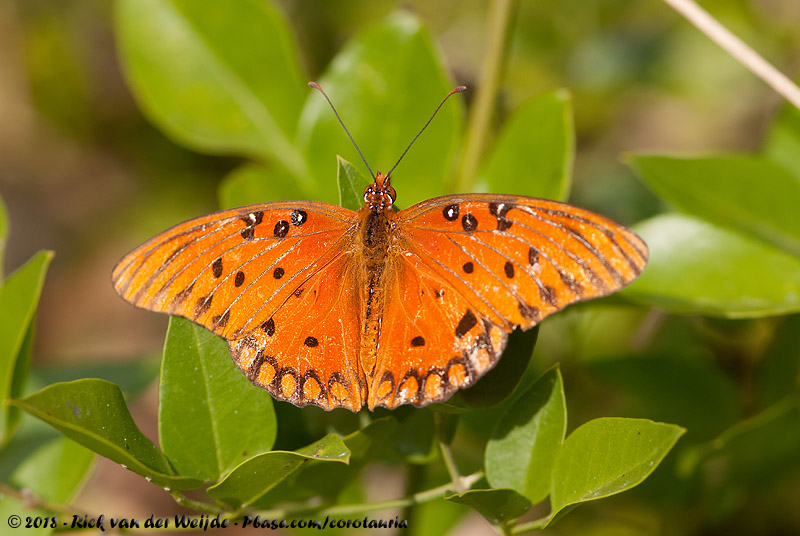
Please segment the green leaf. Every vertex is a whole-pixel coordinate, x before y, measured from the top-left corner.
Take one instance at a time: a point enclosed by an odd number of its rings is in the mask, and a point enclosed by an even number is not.
[[[514,490],[534,503],[542,501],[549,494],[553,464],[564,439],[567,415],[562,379],[558,368],[552,368],[540,377],[500,418],[486,447],[485,466],[487,480],[493,488],[508,488]]]
[[[796,212],[800,203],[800,178],[793,176],[783,168],[762,157],[735,155],[701,158],[674,158],[659,156],[634,155],[630,159],[630,164],[636,172],[655,193],[681,210],[716,225],[750,234],[795,255],[800,256],[800,218]]]
[[[717,438],[688,452],[680,462],[680,472],[685,475],[693,473],[700,462],[714,462],[715,477],[724,484],[739,482],[755,483],[765,487],[773,487],[775,481],[788,474],[798,465],[800,449],[800,397],[795,395],[742,422],[738,423],[724,432]]]
[[[116,27],[120,56],[133,92],[146,114],[167,133],[190,148],[208,152],[253,155],[275,160],[302,180],[307,176],[305,164],[292,143],[303,100],[309,94],[299,65],[297,52],[286,21],[268,2],[253,0],[220,3],[213,0],[120,0],[116,6]]]
[[[42,500],[56,504],[69,504],[83,485],[95,455],[91,451],[66,438],[62,437],[51,441],[32,452],[16,469],[7,482],[13,487],[33,495]],[[0,519],[6,520],[12,515],[22,515],[26,517],[52,517],[54,513],[43,508],[31,509],[30,505],[6,495],[0,502]],[[39,528],[27,528],[23,529],[25,535],[45,535],[54,532],[53,526],[44,526]]]
[[[674,312],[695,313],[736,318],[755,317],[783,314],[800,310],[800,259],[754,238],[686,216],[678,215],[661,215],[633,227],[648,245],[650,257],[647,268],[634,283],[622,291],[625,296]]]
[[[336,107],[373,170],[388,172],[414,137],[419,132],[441,100],[454,85],[450,80],[430,36],[417,19],[406,13],[396,13],[382,23],[371,27],[353,39],[337,54],[320,83]],[[444,192],[445,179],[450,179],[463,121],[463,104],[454,96],[442,109],[393,174],[393,185],[398,191],[398,204],[405,207]],[[307,101],[299,124],[298,143],[303,148],[320,192],[319,200],[335,203],[338,198],[334,176],[335,157],[339,155],[351,162],[362,161],[322,95],[314,92]]]
[[[166,458],[149,439],[142,434],[131,417],[119,387],[107,381],[89,378],[69,382],[53,384],[20,400],[13,400],[12,403],[51,425],[76,442],[150,480],[158,485],[176,489],[191,489],[199,487],[203,482],[190,478],[173,476]]]
[[[708,439],[715,436],[734,422],[740,413],[739,395],[736,385],[717,367],[699,356],[643,356],[638,355],[594,360],[586,365],[598,377],[614,387],[618,391],[632,396],[632,413],[625,416],[644,417],[678,424],[687,428],[695,441]]]
[[[6,444],[16,429],[19,419],[19,412],[5,403],[8,398],[21,394],[28,365],[28,352],[22,351],[40,296],[47,268],[53,256],[52,252],[42,251],[31,258],[27,263],[12,274],[0,285],[0,398],[3,402],[0,412],[0,445]]]
[[[365,176],[352,164],[341,157],[337,156],[338,165],[337,181],[339,189],[339,205],[350,210],[358,211],[364,204],[364,191],[373,181]]]
[[[552,475],[551,504],[551,519],[555,518],[558,512],[571,505],[607,497],[627,490],[637,485],[650,475],[686,430],[678,426],[641,419],[599,418],[588,422],[577,429],[566,439],[557,455]]]
[[[46,444],[35,451],[24,461],[20,465],[10,478],[11,485],[20,489],[28,489],[41,499],[57,503],[68,503],[72,501],[87,476],[94,459],[94,453],[90,450],[67,438],[61,437]]]
[[[304,464],[313,460],[343,463],[349,463],[350,452],[337,434],[329,434],[318,441],[297,451],[272,451],[257,455],[243,462],[232,471],[219,483],[207,489],[208,494],[222,502],[237,508],[245,508],[253,505],[271,489],[297,470]]]
[[[477,511],[493,524],[503,523],[518,518],[530,509],[531,503],[527,498],[510,489],[475,489],[459,494],[446,495],[444,498],[449,501],[469,506]]]
[[[520,382],[531,359],[539,333],[539,325],[525,332],[517,331],[510,334],[507,346],[499,363],[474,385],[467,389],[460,392],[460,398],[473,407],[482,408],[491,407],[498,404],[512,394]]]
[[[571,99],[568,91],[562,89],[545,93],[523,103],[506,122],[480,174],[481,178],[487,181],[491,192],[508,193],[565,201],[569,195],[575,146]]]
[[[196,478],[217,481],[221,475],[255,454],[271,450],[276,436],[277,426],[271,397],[262,390],[252,385],[234,364],[225,341],[203,328],[183,318],[172,316],[170,322],[165,344],[159,391],[159,438],[163,451],[179,474]]]
[[[220,206],[225,209],[261,203],[276,201],[301,200],[310,197],[300,187],[297,181],[287,176],[285,172],[275,168],[268,168],[255,164],[245,164],[235,169],[224,178],[219,189]]]
[[[797,157],[800,152],[800,110],[794,106],[787,104],[772,125],[767,135],[763,150],[765,156],[791,172],[795,177],[800,178],[800,161]]]

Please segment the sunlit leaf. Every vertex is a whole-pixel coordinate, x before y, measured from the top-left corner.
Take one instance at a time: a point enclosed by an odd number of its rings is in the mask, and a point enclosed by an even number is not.
[[[800,310],[800,258],[780,250],[755,238],[687,216],[677,215],[661,215],[633,227],[644,240],[650,249],[650,258],[646,269],[632,285],[621,292],[628,297],[671,311],[685,313],[696,313],[738,318],[784,314]]]
[[[202,482],[191,478],[173,476],[166,458],[150,440],[142,434],[131,417],[121,392],[117,386],[107,381],[91,378],[51,385],[22,399],[11,402],[54,427],[74,441],[150,480],[156,484],[174,489],[190,489],[199,487]]]
[[[638,485],[655,469],[686,430],[678,426],[641,419],[603,418],[590,421],[577,429],[568,436],[557,455],[552,474],[551,510],[553,518],[563,509],[575,504],[598,499],[622,492]]]
[[[234,364],[225,341],[200,326],[180,317],[171,317],[165,345],[159,390],[159,439],[164,452],[178,473],[200,479],[216,480],[227,471],[256,454],[270,450],[275,440],[277,426],[271,398],[260,389],[252,385]]]
[[[147,115],[176,140],[192,148],[208,152],[256,155],[278,162],[302,181],[307,175],[304,161],[292,144],[302,103],[308,92],[299,64],[297,51],[287,23],[269,2],[254,0],[221,3],[213,0],[122,0],[116,3],[116,32],[123,65],[133,92]]]
[[[532,98],[521,105],[506,122],[480,174],[481,178],[487,181],[492,192],[515,194],[565,201],[570,192],[575,140],[570,95],[566,90],[557,90]]]
[[[548,371],[502,415],[486,447],[485,460],[486,477],[492,487],[513,489],[534,503],[540,502],[549,494],[552,468],[564,438],[567,417],[562,378],[557,367]]]
[[[337,178],[339,189],[339,202],[340,206],[356,211],[359,210],[364,203],[364,191],[367,186],[372,183],[372,180],[363,175],[354,165],[340,157],[337,158],[339,164]]]
[[[333,102],[374,172],[381,171],[387,173],[442,99],[453,86],[428,33],[415,18],[406,13],[396,13],[383,23],[370,27],[347,43],[336,56],[319,82]],[[398,206],[407,207],[424,199],[443,194],[445,180],[449,179],[462,125],[463,105],[457,97],[451,98],[392,175],[393,185],[398,191]],[[298,139],[307,156],[313,177],[319,188],[321,200],[336,204],[338,197],[335,179],[337,154],[351,162],[361,162],[360,157],[322,95],[314,91],[307,100],[300,123]]]
[[[676,158],[661,156],[634,155],[629,160],[634,170],[655,193],[683,211],[716,225],[754,236],[800,257],[800,220],[797,216],[797,208],[800,204],[800,178],[793,176],[783,168],[764,158],[745,155],[733,155],[699,158]]]
[[[253,505],[271,489],[305,464],[313,460],[341,463],[348,463],[350,452],[337,434],[329,434],[318,441],[297,451],[272,451],[257,455],[243,462],[232,471],[221,481],[207,490],[210,495],[221,502],[238,508]]]
[[[22,351],[39,299],[44,281],[46,271],[53,256],[52,252],[42,251],[37,254],[5,280],[0,287],[0,400],[4,400],[21,394],[28,365],[29,352]],[[7,443],[16,428],[19,418],[18,410],[3,403],[0,409],[0,445]]]

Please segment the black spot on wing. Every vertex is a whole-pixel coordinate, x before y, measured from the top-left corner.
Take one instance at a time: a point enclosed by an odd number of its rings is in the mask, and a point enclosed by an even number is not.
[[[471,310],[467,310],[466,312],[459,322],[455,329],[455,333],[458,338],[461,338],[474,327],[477,323],[477,319],[474,314]]]

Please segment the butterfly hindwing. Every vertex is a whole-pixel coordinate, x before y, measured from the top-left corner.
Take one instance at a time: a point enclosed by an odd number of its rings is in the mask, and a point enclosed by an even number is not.
[[[305,201],[301,202],[275,202],[232,209],[185,222],[155,237],[124,257],[115,268],[112,277],[116,290],[122,297],[140,307],[186,317],[229,339],[252,330],[268,319],[293,292],[298,284],[332,260],[339,252],[338,246],[351,239],[356,213],[333,205]]]
[[[256,329],[237,340],[228,341],[233,359],[252,383],[267,390],[276,398],[300,406],[315,404],[327,410],[342,406],[356,412],[363,406],[366,396],[364,377],[359,361],[360,339],[358,297],[352,290],[356,267],[351,261],[351,254],[344,253],[295,287],[287,300],[266,320]]]
[[[506,331],[481,314],[465,297],[417,256],[404,252],[388,260],[386,279],[386,297],[379,341],[380,355],[370,381],[368,404],[371,409],[380,404],[390,409],[402,404],[421,406],[448,399],[456,390],[472,384],[496,363],[506,345],[507,336]]]

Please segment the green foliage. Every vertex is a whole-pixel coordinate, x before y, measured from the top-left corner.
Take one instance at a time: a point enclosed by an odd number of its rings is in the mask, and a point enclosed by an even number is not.
[[[251,384],[235,367],[231,367],[227,344],[203,328],[182,318],[172,317],[167,335],[160,378],[159,435],[162,448],[176,470],[182,474],[204,480],[216,480],[255,453],[269,451],[275,442],[276,422],[271,398],[263,396],[263,392]]]
[[[26,380],[36,307],[51,254],[39,253],[2,283],[0,290],[0,384],[4,401],[1,420],[0,473],[11,488],[36,493],[38,512],[45,516],[54,503],[70,503],[80,488],[97,452],[167,490],[180,504],[230,517],[267,510],[273,517],[354,515],[397,506],[414,519],[413,534],[439,534],[452,529],[470,508],[506,535],[592,514],[590,503],[641,486],[623,499],[664,512],[707,503],[713,522],[742,505],[750,493],[777,489],[800,459],[797,315],[800,305],[800,166],[800,114],[787,107],[769,130],[762,154],[678,158],[651,154],[628,156],[629,167],[669,210],[634,226],[650,247],[650,262],[642,277],[621,294],[601,307],[574,307],[533,331],[513,334],[501,363],[473,387],[434,407],[359,413],[289,407],[253,387],[233,364],[223,340],[183,319],[172,318],[161,361],[157,443],[146,438],[131,417],[127,402],[156,375],[152,362],[36,371]],[[121,62],[135,98],[148,118],[177,143],[200,152],[249,158],[223,180],[218,197],[223,208],[285,199],[316,199],[358,210],[370,178],[323,96],[308,88],[291,27],[274,4],[258,0],[222,3],[205,0],[118,0],[114,12]],[[388,171],[446,92],[454,86],[431,32],[413,15],[396,12],[357,32],[333,57],[319,79],[374,170]],[[567,199],[571,191],[575,141],[570,92],[557,88],[524,100],[499,126],[468,189]],[[464,101],[456,95],[444,107],[393,174],[400,207],[450,192],[463,148]],[[361,475],[378,465],[404,469],[408,479],[404,498],[374,503]],[[720,360],[746,351],[755,356],[751,402]],[[0,502],[0,512],[10,515],[22,509],[21,495]],[[0,262],[8,233],[7,214],[0,203]],[[738,335],[756,333],[754,348],[740,349]],[[570,420],[581,424],[568,434],[566,390],[570,392]],[[609,77],[630,67],[608,66]],[[538,520],[519,522],[530,511]]]

